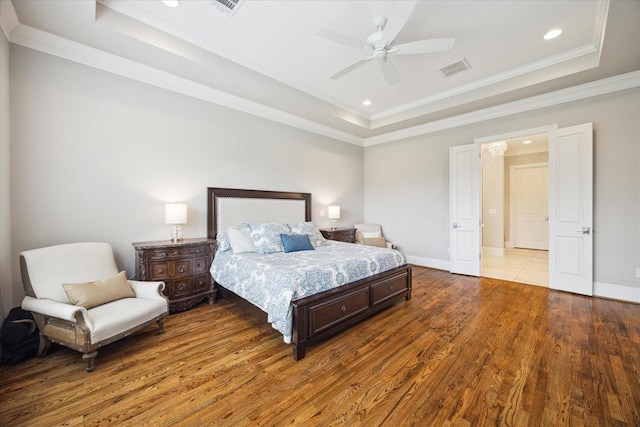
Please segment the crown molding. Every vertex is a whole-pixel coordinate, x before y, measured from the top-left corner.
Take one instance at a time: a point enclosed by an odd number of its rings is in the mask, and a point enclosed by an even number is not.
[[[2,14],[0,23],[10,42],[45,53],[148,84],[259,117],[330,138],[362,147],[366,147],[395,141],[469,124],[506,116],[640,86],[640,71],[633,72],[570,88],[492,107],[400,130],[365,138],[358,136],[215,89],[98,49],[81,44],[26,25],[20,24],[10,1],[2,0],[0,4]],[[588,55],[593,50],[593,46],[585,46],[573,52],[565,54],[576,57]]]
[[[461,126],[552,106],[636,87],[640,87],[640,70],[620,75],[573,87],[504,104],[436,121],[426,124],[388,133],[365,139],[364,147],[391,142]]]
[[[547,58],[543,60],[528,64],[482,79],[463,85],[454,88],[425,98],[374,114],[370,117],[372,122],[412,110],[440,101],[494,85],[506,82],[519,77],[579,58],[599,52],[592,45],[585,45]],[[598,61],[596,56],[592,62]],[[412,117],[410,113],[407,117]]]

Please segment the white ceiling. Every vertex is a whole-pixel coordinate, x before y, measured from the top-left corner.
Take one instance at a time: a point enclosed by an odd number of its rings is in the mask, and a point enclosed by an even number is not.
[[[233,16],[221,12],[206,0],[183,0],[178,8],[168,8],[158,0],[99,0],[71,1],[14,0],[15,23],[3,18],[3,29],[9,28],[9,39],[14,42],[204,99],[361,145],[396,139],[414,129],[502,105],[640,70],[640,1],[634,0],[597,1],[593,0],[545,1],[484,0],[412,1],[246,0]],[[407,21],[396,39],[396,44],[422,39],[452,37],[457,41],[451,51],[392,57],[401,81],[391,87],[385,80],[375,59],[337,80],[328,79],[334,73],[364,56],[366,51],[343,45],[316,36],[322,27],[362,40],[375,31],[374,17],[387,16],[390,24]],[[471,69],[445,79],[437,72],[437,68],[465,58]],[[552,28],[563,29],[562,36],[546,42],[541,37]],[[368,107],[361,104],[367,98],[373,102]],[[630,81],[640,83],[637,72]]]

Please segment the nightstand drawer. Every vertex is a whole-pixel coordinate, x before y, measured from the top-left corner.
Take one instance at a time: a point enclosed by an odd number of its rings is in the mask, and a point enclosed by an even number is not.
[[[210,280],[208,275],[203,275],[199,276],[196,276],[193,278],[192,289],[195,292],[203,291],[208,289],[210,285]]]
[[[172,298],[190,295],[192,288],[192,278],[186,278],[188,279],[176,280],[171,282],[167,284],[168,291],[167,293],[167,297]]]
[[[172,278],[181,278],[188,277],[192,275],[192,264],[191,260],[181,260],[174,263]]]
[[[196,275],[201,274],[207,272],[210,266],[208,264],[206,256],[201,258],[197,258],[193,260],[193,274]]]
[[[184,248],[172,249],[151,250],[149,256],[151,261],[157,260],[172,259],[178,259],[186,257],[191,257],[195,255],[207,255],[208,251],[207,247]]]
[[[150,280],[154,281],[167,279],[170,277],[169,272],[169,263],[151,263],[151,269]]]

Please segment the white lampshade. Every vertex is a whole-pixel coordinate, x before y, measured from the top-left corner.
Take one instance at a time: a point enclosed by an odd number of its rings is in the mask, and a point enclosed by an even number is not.
[[[331,219],[340,219],[340,206],[334,206],[329,206],[328,209],[328,218]]]
[[[165,207],[165,224],[187,224],[187,205],[178,203],[168,203]]]

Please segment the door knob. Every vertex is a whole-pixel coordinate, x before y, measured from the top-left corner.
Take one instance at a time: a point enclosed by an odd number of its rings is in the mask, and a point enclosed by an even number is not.
[[[591,234],[591,230],[590,227],[584,226],[580,229],[573,230],[576,232],[579,232],[586,235],[590,235]]]
[[[453,223],[453,228],[457,228],[455,229],[462,227],[457,224],[458,223]]]

